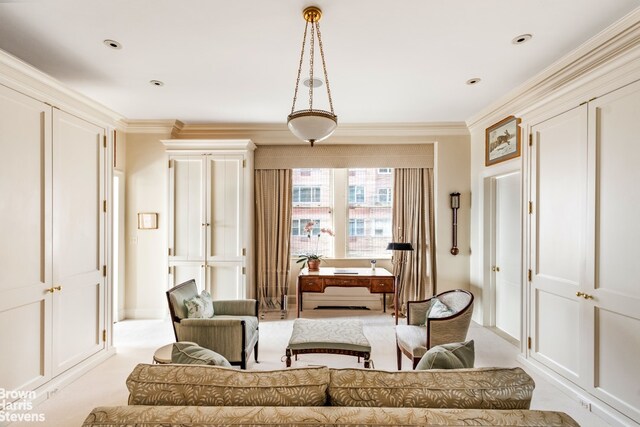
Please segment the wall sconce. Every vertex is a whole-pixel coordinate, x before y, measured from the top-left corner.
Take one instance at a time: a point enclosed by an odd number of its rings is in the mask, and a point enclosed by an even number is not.
[[[453,244],[450,253],[455,256],[455,255],[459,254],[459,250],[457,246],[457,212],[460,206],[460,193],[456,192],[454,193],[450,193],[450,200],[451,208],[453,211],[452,234],[452,238]]]

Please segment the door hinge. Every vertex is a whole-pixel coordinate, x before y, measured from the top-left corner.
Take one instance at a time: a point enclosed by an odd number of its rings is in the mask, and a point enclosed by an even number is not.
[[[529,214],[533,214],[533,202],[531,201],[529,201],[528,206],[528,210]]]
[[[532,279],[532,271],[530,268],[528,271],[527,278],[528,276],[528,281],[530,281],[531,283]]]
[[[168,168],[172,168],[172,160],[168,160]]]
[[[527,348],[530,349],[532,348],[532,342],[531,337],[528,337],[527,340]]]
[[[107,275],[107,266],[105,265],[103,265],[103,270],[102,268],[103,272],[102,270],[103,274],[103,277],[106,277]]]
[[[106,329],[103,329],[102,338],[104,343],[105,342],[106,342],[107,333]]]
[[[168,269],[168,274],[171,275],[171,266],[169,266]]]
[[[168,255],[171,256],[172,254],[172,249],[170,248],[168,248]]]
[[[530,133],[529,136],[529,146],[532,146],[533,144],[533,134]]]
[[[105,212],[106,214],[107,210],[107,201],[105,200],[103,200],[103,212]]]
[[[242,274],[245,275],[246,275],[246,268],[244,267],[242,267]]]
[[[104,135],[103,136],[103,147],[106,148],[107,146],[107,138],[106,134]]]
[[[246,248],[242,248],[242,255],[245,256],[246,256]]]
[[[246,166],[246,159],[243,159],[242,163],[242,167],[245,168]]]

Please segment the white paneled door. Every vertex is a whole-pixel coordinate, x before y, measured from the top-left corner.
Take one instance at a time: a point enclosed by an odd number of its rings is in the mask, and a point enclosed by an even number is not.
[[[0,173],[0,234],[2,241],[0,248],[0,331],[0,388],[8,390],[33,390],[51,378],[50,354],[51,344],[51,326],[50,322],[52,294],[46,290],[51,287],[51,230],[49,225],[51,216],[51,183],[50,179],[51,141],[50,120],[52,107],[0,85],[0,149],[3,161]]]
[[[53,184],[53,289],[53,350],[52,354],[53,374],[57,375],[104,348],[103,343],[105,279],[103,272],[105,261],[105,213],[103,204],[105,199],[105,166],[104,129],[60,110],[53,110],[53,164],[52,168]]]
[[[585,104],[532,127],[533,139],[530,189],[533,212],[530,217],[530,262],[532,273],[532,281],[530,289],[532,357],[573,382],[583,383],[586,366],[580,340],[581,324],[584,320],[581,311],[582,300],[576,297],[576,292],[583,288],[586,280],[583,261],[585,240],[587,177],[587,105]]]
[[[640,221],[637,214],[640,204],[640,145],[637,140],[640,133],[640,81],[598,98],[589,103],[589,175],[590,179],[587,257],[587,281],[580,291],[587,295],[580,298],[588,335],[594,338],[585,342],[582,350],[591,368],[587,372],[587,380],[595,395],[640,423],[640,265],[637,248],[640,237]]]
[[[495,286],[495,327],[520,341],[521,330],[522,284],[521,256],[520,173],[517,172],[495,178],[495,264],[494,268]]]

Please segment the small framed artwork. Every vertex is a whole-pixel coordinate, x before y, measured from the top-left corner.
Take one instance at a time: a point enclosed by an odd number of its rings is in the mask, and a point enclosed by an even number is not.
[[[521,152],[521,144],[520,119],[513,116],[510,116],[486,129],[485,166],[489,166],[500,162],[519,157]]]
[[[138,213],[138,229],[158,229],[158,213]]]

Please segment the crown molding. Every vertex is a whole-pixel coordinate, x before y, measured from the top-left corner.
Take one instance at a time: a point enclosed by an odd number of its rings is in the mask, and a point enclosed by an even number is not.
[[[205,139],[169,139],[160,141],[169,149],[174,150],[203,150],[210,149],[234,151],[252,151],[256,149],[256,147],[251,140],[245,139],[228,139],[224,140],[218,139],[209,140]]]
[[[181,132],[184,125],[181,121],[177,120],[128,120],[126,123],[126,132],[129,133],[156,134],[169,134],[173,137]]]
[[[112,126],[121,129],[125,128],[124,116],[85,96],[69,88],[61,82],[20,59],[0,49],[0,84],[4,84],[22,93],[35,99],[63,109],[80,117],[87,118],[93,121],[100,120],[105,127]]]
[[[598,77],[596,71],[615,60],[619,60],[622,64],[632,61],[640,56],[640,6],[605,29],[521,85],[500,98],[466,120],[467,127],[471,130],[477,126],[485,127],[503,115],[516,113],[521,114],[532,109],[534,105],[539,108],[541,100],[548,97],[549,101],[570,89],[571,84],[579,80],[584,84]]]

